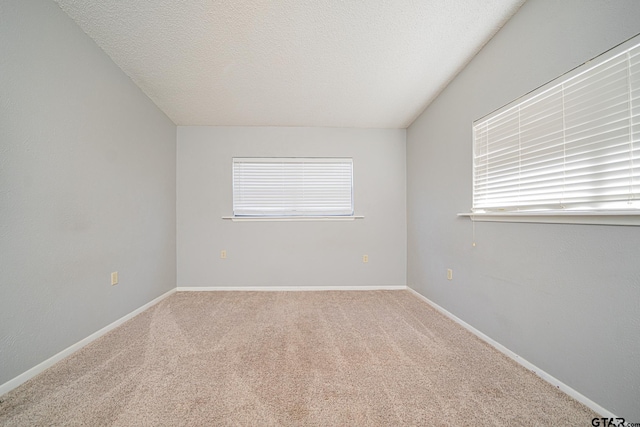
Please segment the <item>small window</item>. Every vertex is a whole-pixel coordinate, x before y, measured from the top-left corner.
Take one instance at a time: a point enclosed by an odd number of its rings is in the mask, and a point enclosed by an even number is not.
[[[351,158],[233,158],[233,213],[235,217],[279,217],[350,216],[354,215],[353,196],[353,163]]]
[[[639,212],[640,206],[640,36],[636,37],[474,123],[474,155],[473,212],[480,213],[504,212],[578,212]]]

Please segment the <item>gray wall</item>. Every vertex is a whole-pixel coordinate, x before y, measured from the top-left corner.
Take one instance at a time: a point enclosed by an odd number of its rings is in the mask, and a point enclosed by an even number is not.
[[[340,129],[336,128],[214,127],[178,127],[177,194],[177,233],[178,286],[329,286],[406,285],[406,205],[405,130]],[[353,157],[355,210],[357,215],[364,215],[366,219],[341,222],[233,222],[220,217],[232,215],[232,160],[233,156],[242,157],[324,157]],[[220,252],[223,248],[228,254],[228,259],[220,260]],[[362,263],[363,254],[369,254],[369,264]]]
[[[175,287],[175,149],[176,127],[80,29],[54,2],[13,0],[0,2],[0,272],[0,385]],[[112,287],[109,280],[111,271],[119,271],[121,284]]]
[[[410,127],[407,132],[408,228],[408,285],[497,341],[610,411],[633,421],[640,419],[640,227],[578,225],[475,223],[476,248],[472,247],[474,231],[470,219],[458,219],[455,214],[469,211],[472,201],[472,121],[507,103],[640,32],[640,5],[639,1],[529,0],[520,10]],[[453,268],[453,281],[446,281],[446,268]]]

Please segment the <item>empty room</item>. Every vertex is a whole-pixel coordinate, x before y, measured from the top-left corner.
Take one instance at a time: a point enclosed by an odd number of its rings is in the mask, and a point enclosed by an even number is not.
[[[459,425],[640,426],[640,3],[636,0],[506,0],[342,1],[0,0],[0,426],[63,425],[112,426],[162,425],[333,426]]]

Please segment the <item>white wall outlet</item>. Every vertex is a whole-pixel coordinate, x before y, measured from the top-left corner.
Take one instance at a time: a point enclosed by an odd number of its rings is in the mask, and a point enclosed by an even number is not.
[[[362,260],[363,263],[368,263],[369,260],[368,255],[363,255]]]
[[[220,258],[222,259],[226,259],[227,257],[227,251],[225,250],[221,250],[220,254]]]
[[[452,276],[453,274],[452,269],[447,269],[447,278],[448,280],[452,280]]]
[[[116,271],[111,273],[111,285],[117,285],[118,283],[118,272]]]

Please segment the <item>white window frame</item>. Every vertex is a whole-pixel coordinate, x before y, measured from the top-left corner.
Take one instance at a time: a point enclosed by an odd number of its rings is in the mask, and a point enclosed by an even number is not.
[[[233,157],[232,164],[233,217],[222,217],[236,221],[275,220],[281,221],[300,220],[351,220],[363,217],[354,215],[353,172],[353,159],[344,157],[336,158],[307,158]]]
[[[624,225],[640,225],[640,34],[473,123],[473,212],[459,215],[485,221],[574,223]],[[587,103],[577,96],[593,96]],[[599,105],[606,102],[607,110],[600,110]],[[607,116],[614,111],[618,116]],[[614,86],[618,92],[609,91]]]

